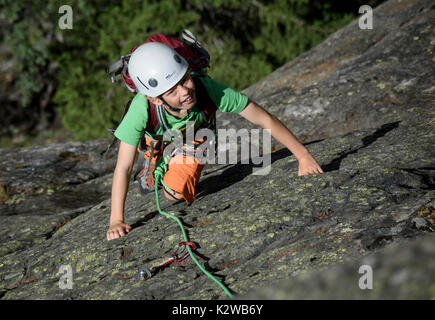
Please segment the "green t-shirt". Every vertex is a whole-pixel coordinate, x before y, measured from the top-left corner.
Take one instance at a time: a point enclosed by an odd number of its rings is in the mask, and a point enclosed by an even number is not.
[[[148,101],[145,95],[138,93],[131,102],[129,110],[115,132],[115,136],[122,141],[130,145],[137,146],[144,133],[148,119]],[[238,113],[242,111],[246,106],[248,101],[248,97],[221,83],[208,77],[199,77],[211,99],[220,111]],[[184,118],[180,119],[173,116],[167,112],[165,112],[166,123],[170,129],[180,129],[186,126],[186,121],[200,121],[202,116],[200,112],[201,109],[199,105],[199,100],[197,103]],[[155,135],[163,135],[163,131],[160,127]]]

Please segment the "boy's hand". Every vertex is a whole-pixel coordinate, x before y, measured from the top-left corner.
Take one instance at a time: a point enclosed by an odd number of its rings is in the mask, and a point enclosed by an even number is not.
[[[122,222],[116,222],[110,226],[107,232],[107,240],[111,240],[116,239],[123,236],[131,230],[131,226],[126,224]]]
[[[308,153],[301,158],[299,159],[299,163],[298,176],[304,176],[302,175],[312,174],[323,173],[323,171],[314,158]]]

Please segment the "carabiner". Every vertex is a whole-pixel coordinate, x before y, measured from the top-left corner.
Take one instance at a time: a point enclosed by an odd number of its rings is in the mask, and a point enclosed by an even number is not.
[[[152,277],[152,273],[151,271],[148,267],[144,267],[139,270],[139,280],[144,281],[142,280],[146,280]]]

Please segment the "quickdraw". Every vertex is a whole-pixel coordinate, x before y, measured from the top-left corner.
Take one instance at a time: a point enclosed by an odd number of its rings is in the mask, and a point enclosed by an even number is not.
[[[187,258],[189,254],[186,249],[186,246],[190,246],[192,251],[196,251],[197,247],[193,242],[184,241],[179,243],[176,249],[172,252],[171,257],[167,260],[156,266],[140,268],[139,273],[139,279],[142,281],[147,280],[153,276],[158,270],[163,268],[174,262],[180,262]]]
[[[206,275],[222,288],[229,298],[233,299],[233,296],[229,289],[214,276],[201,265],[194,255],[193,251],[190,247],[193,243],[189,242],[187,234],[185,229],[180,219],[174,215],[170,213],[161,210],[159,201],[159,197],[158,193],[159,189],[159,183],[162,182],[163,184],[163,177],[165,173],[164,169],[160,167],[156,167],[154,172],[155,182],[155,192],[157,209],[160,214],[176,221],[180,228],[183,234],[184,246],[187,250],[191,258],[200,269]],[[146,278],[152,277],[152,271],[156,271],[155,267],[153,270],[143,268],[139,274],[145,278],[145,274],[147,275]],[[169,261],[173,262],[172,259],[176,258],[173,257],[165,263],[162,264],[166,265]],[[176,259],[181,259],[177,257]],[[157,268],[161,267],[159,265]],[[196,249],[196,245],[194,248]]]

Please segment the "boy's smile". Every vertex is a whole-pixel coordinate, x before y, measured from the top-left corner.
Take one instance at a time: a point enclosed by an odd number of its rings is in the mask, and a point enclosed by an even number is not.
[[[187,71],[186,75],[173,87],[162,95],[163,99],[168,105],[174,108],[184,110],[189,110],[196,104],[195,86],[194,82],[191,76],[189,71]]]
[[[194,91],[193,93],[193,98],[192,96],[189,92],[189,94],[187,98],[180,103],[184,104],[182,105],[189,106],[195,102]]]
[[[150,101],[157,105],[164,104],[166,111],[173,115],[177,117],[182,118],[186,115],[187,111],[194,107],[197,101],[195,91],[195,85],[189,70],[188,70],[184,76],[177,84],[167,91],[160,96],[155,98],[147,97]]]

